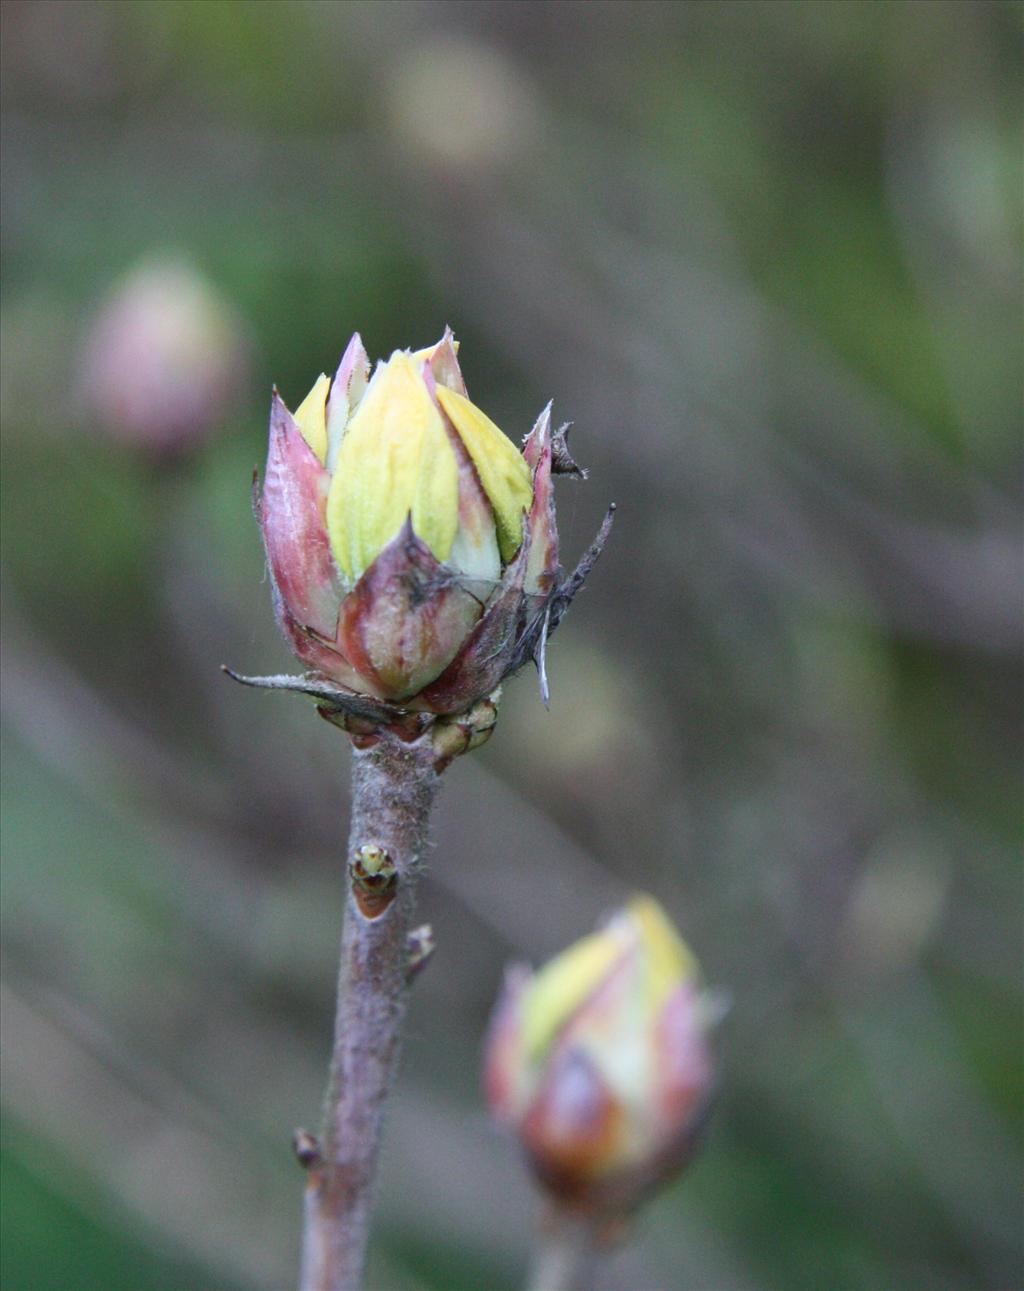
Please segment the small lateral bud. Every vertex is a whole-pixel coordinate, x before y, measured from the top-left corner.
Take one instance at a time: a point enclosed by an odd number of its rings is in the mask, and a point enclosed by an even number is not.
[[[491,696],[477,703],[466,716],[470,734],[467,751],[471,751],[486,742],[493,732],[497,721],[497,705],[500,694],[500,689]]]
[[[319,1141],[316,1137],[303,1128],[297,1128],[293,1134],[293,1150],[300,1165],[307,1170],[317,1169],[323,1164]]]
[[[354,896],[363,915],[369,919],[377,918],[388,908],[393,900],[397,883],[397,871],[393,861],[386,849],[374,842],[360,845],[350,860],[349,866]]]
[[[457,756],[477,748],[489,739],[495,727],[501,691],[500,686],[485,699],[479,701],[467,712],[456,717],[438,719],[432,730],[432,738],[436,759],[435,768],[440,772]]]

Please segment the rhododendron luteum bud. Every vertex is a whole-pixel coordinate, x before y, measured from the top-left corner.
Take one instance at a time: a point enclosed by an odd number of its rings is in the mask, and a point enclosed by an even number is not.
[[[627,1212],[652,1188],[686,1161],[707,1108],[712,1081],[712,1066],[707,1040],[708,1012],[695,961],[658,904],[648,896],[637,896],[603,928],[575,944],[535,974],[521,968],[511,970],[491,1024],[485,1053],[485,1088],[494,1115],[515,1129],[541,1182],[565,1203],[612,1212]]]
[[[358,333],[352,337],[333,380],[322,374],[293,415],[273,393],[269,449],[260,513],[279,623],[297,657],[311,670],[305,683],[292,685],[361,720],[384,721],[411,710],[437,714],[463,713],[528,658],[542,656],[545,643],[600,549],[592,548],[573,577],[560,585],[552,474],[578,473],[546,408],[520,451],[467,396],[453,336],[449,330],[435,346],[417,352],[397,351],[372,372]]]

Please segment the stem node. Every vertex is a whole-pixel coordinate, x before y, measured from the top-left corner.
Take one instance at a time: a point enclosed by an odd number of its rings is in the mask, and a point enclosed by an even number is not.
[[[306,1171],[313,1171],[319,1169],[323,1164],[323,1160],[318,1139],[303,1128],[297,1128],[294,1132],[292,1141],[294,1152],[299,1163]]]

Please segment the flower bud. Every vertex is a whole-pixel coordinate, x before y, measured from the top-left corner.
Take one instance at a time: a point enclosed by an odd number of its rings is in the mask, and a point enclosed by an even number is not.
[[[712,1083],[712,1064],[707,1041],[708,1013],[696,963],[658,904],[648,896],[636,896],[600,930],[581,940],[534,974],[523,968],[511,970],[491,1023],[485,1051],[485,1092],[494,1115],[516,1131],[542,1184],[565,1204],[616,1213],[628,1212],[653,1186],[685,1164],[705,1115]]]
[[[112,434],[159,458],[176,457],[219,426],[245,377],[246,338],[244,325],[234,309],[205,277],[186,262],[169,256],[144,261],[116,286],[95,317],[85,344],[82,373],[84,398],[96,419]]]
[[[409,714],[459,714],[494,691],[506,675],[532,656],[543,660],[544,644],[601,549],[595,544],[572,577],[560,585],[552,477],[558,471],[579,474],[545,408],[520,451],[467,396],[454,339],[447,329],[440,342],[424,351],[397,351],[371,371],[359,334],[353,335],[333,380],[322,374],[293,415],[274,391],[266,474],[259,508],[278,621],[294,652],[309,670],[306,679],[247,679],[304,691],[319,699],[323,714],[372,725]]]

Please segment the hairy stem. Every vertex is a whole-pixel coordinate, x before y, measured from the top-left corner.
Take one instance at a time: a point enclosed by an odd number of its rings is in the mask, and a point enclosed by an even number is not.
[[[437,781],[430,742],[408,744],[385,734],[372,747],[354,752],[352,813],[348,860],[350,880],[341,951],[335,1031],[319,1150],[308,1165],[300,1291],[356,1291],[361,1286],[384,1108],[396,1065],[408,983],[408,938],[412,921],[418,865],[425,843]]]
[[[527,1291],[592,1291],[600,1255],[599,1231],[594,1218],[558,1207],[551,1210],[545,1219],[527,1285]]]

